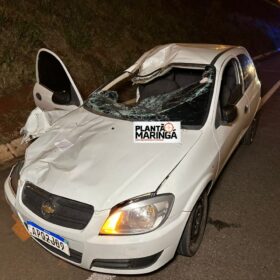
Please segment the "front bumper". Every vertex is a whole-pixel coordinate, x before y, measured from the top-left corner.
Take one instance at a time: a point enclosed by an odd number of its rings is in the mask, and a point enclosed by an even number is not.
[[[17,213],[17,212],[15,208],[16,198],[15,194],[11,186],[10,177],[12,170],[11,170],[9,175],[6,180],[4,184],[4,194],[5,198],[11,209],[16,215]]]
[[[177,248],[180,238],[189,215],[189,212],[183,212],[176,218],[170,216],[164,225],[154,231],[145,234],[126,236],[100,236],[99,231],[109,213],[109,210],[94,213],[93,217],[85,229],[81,230],[70,229],[47,222],[36,215],[23,205],[20,199],[16,198],[10,185],[10,180],[8,177],[4,185],[5,192],[5,196],[12,209],[18,216],[24,225],[27,221],[32,221],[41,227],[46,229],[61,236],[68,241],[70,249],[70,257],[35,239],[40,245],[53,254],[73,264],[89,270],[106,273],[119,274],[142,274],[151,272],[157,270],[173,258]],[[19,186],[18,193],[19,198],[22,190]]]

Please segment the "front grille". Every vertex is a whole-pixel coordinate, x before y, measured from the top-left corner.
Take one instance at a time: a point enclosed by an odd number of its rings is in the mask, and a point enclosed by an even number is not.
[[[77,263],[81,263],[82,259],[82,253],[81,253],[70,248],[69,247],[70,256],[67,255],[61,251],[54,247],[46,243],[41,240],[36,238],[36,240],[46,248],[56,254],[64,258],[74,262]]]
[[[23,188],[22,197],[22,201],[24,205],[28,208],[34,213],[43,219],[51,223],[59,225],[64,227],[76,229],[84,229],[89,222],[94,212],[93,206],[73,200],[65,198],[55,195],[43,190],[28,181]],[[47,212],[42,211],[42,206],[47,203],[51,206]]]

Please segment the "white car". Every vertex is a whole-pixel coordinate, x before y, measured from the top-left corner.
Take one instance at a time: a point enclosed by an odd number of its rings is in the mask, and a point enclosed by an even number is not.
[[[260,85],[254,65],[247,51],[242,47],[219,45],[187,44],[169,44],[156,47],[146,53],[134,64],[115,79],[99,88],[84,102],[68,71],[57,55],[46,49],[41,49],[37,55],[36,72],[37,81],[34,87],[34,99],[37,107],[31,114],[23,130],[26,141],[30,141],[24,160],[14,167],[5,183],[6,199],[36,242],[51,253],[71,263],[89,270],[117,274],[141,274],[155,271],[171,260],[176,253],[186,256],[193,256],[199,248],[207,221],[208,195],[218,176],[240,141],[251,144],[256,130],[257,114],[261,102]],[[133,123],[137,121],[169,123],[180,122],[180,143],[135,143],[133,135]]]

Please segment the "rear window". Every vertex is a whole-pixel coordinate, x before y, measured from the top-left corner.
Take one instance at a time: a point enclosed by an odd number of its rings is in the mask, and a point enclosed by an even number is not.
[[[247,56],[243,54],[242,54],[238,56],[239,62],[240,62],[243,74],[244,84],[245,90],[249,87],[252,81],[254,80],[256,72],[255,67],[253,63],[252,59]]]

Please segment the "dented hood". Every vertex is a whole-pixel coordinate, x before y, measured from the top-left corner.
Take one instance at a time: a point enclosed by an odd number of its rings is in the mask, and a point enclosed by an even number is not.
[[[96,211],[108,209],[125,200],[136,196],[155,191],[164,179],[188,152],[198,140],[201,134],[200,130],[182,130],[182,144],[133,144],[133,122],[108,118],[91,113],[83,108],[79,108],[58,121],[50,130],[29,146],[26,152],[25,164],[21,172],[21,180],[28,181],[49,192],[61,196],[93,205]]]

